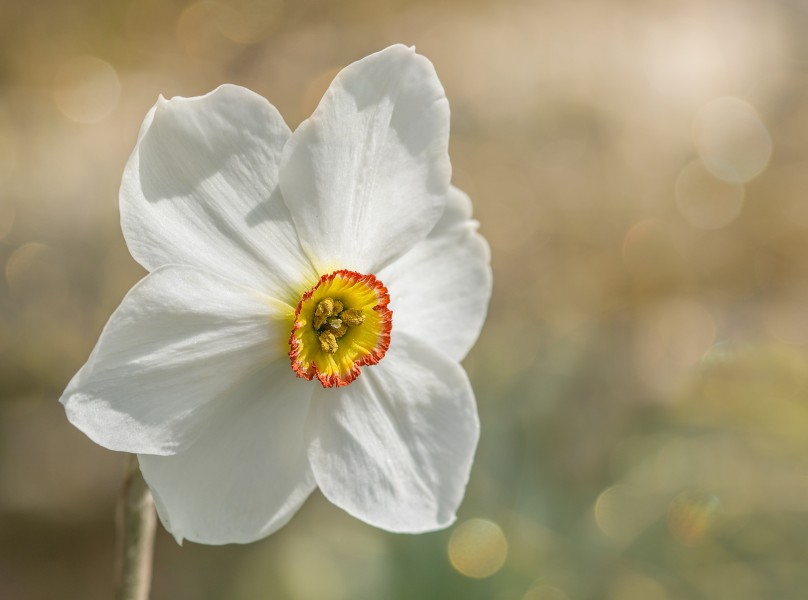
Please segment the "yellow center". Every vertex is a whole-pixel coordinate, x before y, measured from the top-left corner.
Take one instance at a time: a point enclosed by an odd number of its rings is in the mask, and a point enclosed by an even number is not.
[[[373,276],[342,270],[324,276],[309,290],[303,295],[296,309],[295,320],[290,338],[290,356],[293,369],[298,376],[310,380],[316,377],[324,387],[346,386],[359,375],[360,367],[377,363],[384,355],[387,349],[392,325],[392,314],[388,307],[389,296],[385,287]]]
[[[347,333],[349,327],[357,327],[364,323],[365,319],[362,309],[352,308],[346,309],[342,301],[327,297],[317,304],[314,313],[312,326],[317,332],[321,350],[332,354],[337,352],[339,348],[337,341]]]

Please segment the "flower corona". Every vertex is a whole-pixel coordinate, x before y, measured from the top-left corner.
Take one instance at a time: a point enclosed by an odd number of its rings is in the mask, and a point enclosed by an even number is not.
[[[393,312],[388,307],[390,299],[387,289],[374,275],[364,275],[350,270],[340,270],[323,276],[313,287],[304,293],[295,311],[295,318],[289,341],[292,368],[298,377],[310,380],[316,377],[323,387],[339,387],[349,385],[360,373],[360,367],[378,363],[384,356],[389,346]]]

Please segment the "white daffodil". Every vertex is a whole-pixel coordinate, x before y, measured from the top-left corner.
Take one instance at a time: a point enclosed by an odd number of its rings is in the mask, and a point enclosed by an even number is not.
[[[256,541],[283,526],[317,486],[331,502],[363,521],[394,532],[422,532],[450,525],[466,486],[480,429],[472,388],[460,364],[482,327],[492,286],[488,246],[477,232],[468,197],[450,185],[449,106],[432,64],[409,48],[397,44],[352,64],[337,75],[313,115],[292,133],[271,103],[247,89],[226,84],[203,97],[160,99],[147,115],[123,176],[120,197],[122,229],[131,253],[150,273],[128,293],[105,327],[96,346],[61,398],[70,421],[97,443],[114,450],[136,453],[163,523],[177,538],[212,544]]]

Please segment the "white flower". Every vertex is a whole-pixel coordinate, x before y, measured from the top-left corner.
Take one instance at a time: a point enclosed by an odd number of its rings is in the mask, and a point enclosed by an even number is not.
[[[164,525],[176,538],[214,544],[252,541],[268,535],[286,523],[316,487],[332,502],[367,523],[395,532],[421,532],[448,526],[463,496],[480,430],[473,393],[460,362],[476,340],[485,317],[491,286],[488,245],[477,233],[469,199],[450,184],[448,104],[431,62],[400,44],[358,61],[338,74],[313,115],[292,133],[271,103],[246,89],[226,84],[203,97],[160,99],[146,117],[123,177],[120,196],[122,227],[130,252],[150,273],[131,290],[110,319],[88,361],[70,383],[61,400],[71,422],[99,444],[114,450],[136,453]]]

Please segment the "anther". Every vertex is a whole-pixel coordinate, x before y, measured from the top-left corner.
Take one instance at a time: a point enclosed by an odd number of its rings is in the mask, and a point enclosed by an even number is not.
[[[344,323],[346,323],[351,326],[357,326],[362,324],[365,320],[365,316],[361,309],[349,309],[344,311],[340,315],[340,317]]]
[[[329,298],[326,298],[319,302],[315,310],[314,315],[313,324],[315,329],[319,329],[326,321],[326,319],[334,314],[335,303],[333,299]]]
[[[338,347],[335,335],[331,331],[327,331],[322,333],[318,337],[322,351],[333,354],[337,351]]]
[[[339,349],[337,341],[347,333],[349,326],[360,326],[366,319],[361,309],[349,309],[345,310],[342,302],[328,297],[320,301],[315,308],[312,324],[317,333],[322,351],[333,354]]]

